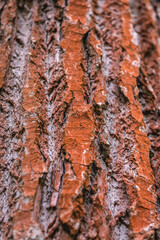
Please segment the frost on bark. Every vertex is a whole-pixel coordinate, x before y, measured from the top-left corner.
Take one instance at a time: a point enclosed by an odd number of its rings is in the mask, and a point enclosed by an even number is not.
[[[160,157],[159,152],[160,110],[159,106],[160,92],[160,6],[159,0],[23,0],[0,0],[0,150],[0,240],[28,240],[57,239],[68,240],[75,239],[79,240],[92,239],[101,240],[160,239],[159,222],[160,200]]]

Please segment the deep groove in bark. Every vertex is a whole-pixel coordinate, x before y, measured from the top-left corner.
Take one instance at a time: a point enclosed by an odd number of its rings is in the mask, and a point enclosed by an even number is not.
[[[20,187],[22,186],[21,169],[21,162],[23,158],[23,150],[24,152],[23,143],[25,140],[25,134],[23,122],[22,117],[22,104],[23,100],[22,95],[22,89],[24,82],[26,68],[27,56],[29,45],[29,41],[31,28],[32,24],[31,13],[31,9],[26,10],[26,4],[21,11],[18,8],[17,12],[15,28],[15,33],[12,37],[12,49],[8,69],[6,72],[5,83],[1,91],[0,100],[4,110],[2,117],[7,124],[3,125],[4,133],[2,137],[6,139],[4,142],[4,149],[6,149],[6,153],[2,158],[6,159],[3,166],[4,170],[1,180],[4,188],[6,186],[5,191],[1,192],[1,205],[4,210],[2,209],[1,213],[3,220],[3,225],[1,225],[1,229],[0,233],[2,239],[12,239],[12,231],[13,223],[12,225],[13,218],[11,215],[11,211],[17,211],[16,203],[18,204],[19,200],[21,196],[21,191]],[[17,39],[23,39],[24,44],[22,46],[21,41],[17,41]],[[1,160],[1,161],[3,165],[3,160]],[[25,28],[26,28],[27,26],[27,32]]]
[[[0,186],[0,239],[5,240],[9,239],[56,240],[80,240],[91,239],[100,240],[159,239],[160,233],[158,219],[160,213],[159,146],[159,51],[158,39],[160,35],[159,14],[159,0],[144,1],[132,0],[96,0],[92,1],[78,0],[37,0],[33,1],[23,0],[8,0],[0,2],[0,119],[1,123],[0,132],[0,178],[2,182]]]

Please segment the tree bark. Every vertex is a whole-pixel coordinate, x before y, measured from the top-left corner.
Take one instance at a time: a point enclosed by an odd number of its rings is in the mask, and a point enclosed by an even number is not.
[[[34,240],[49,239],[68,240],[75,239],[79,240],[92,239],[101,240],[160,239],[159,211],[160,207],[160,157],[159,153],[160,111],[159,105],[160,95],[160,2],[155,0],[33,0],[0,0],[0,107],[1,111],[0,144],[0,239],[7,240],[30,239]]]

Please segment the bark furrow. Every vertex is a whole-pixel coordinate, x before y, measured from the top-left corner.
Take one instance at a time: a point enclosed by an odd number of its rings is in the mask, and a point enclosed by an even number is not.
[[[6,1],[2,0],[0,6],[0,109],[1,113],[0,140],[0,240],[39,239],[72,239],[83,240],[87,239],[122,240],[160,239],[160,205],[160,174],[159,141],[160,119],[159,115],[160,87],[160,5],[158,0],[92,0],[31,0],[10,0]]]

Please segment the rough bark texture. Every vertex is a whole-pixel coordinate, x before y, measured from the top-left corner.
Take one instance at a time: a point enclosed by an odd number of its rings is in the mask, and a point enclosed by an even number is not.
[[[159,105],[160,93],[160,0],[36,0],[0,0],[0,123],[0,227],[0,240],[28,240],[57,239],[68,240],[75,239],[79,240],[92,239],[101,240],[160,239],[159,221],[160,207],[160,157],[159,153],[160,111]]]

